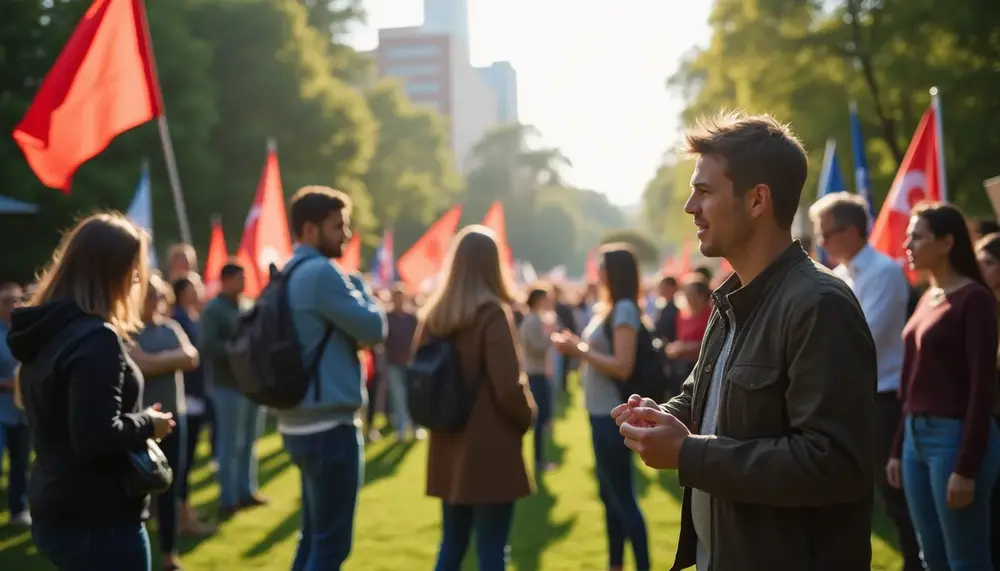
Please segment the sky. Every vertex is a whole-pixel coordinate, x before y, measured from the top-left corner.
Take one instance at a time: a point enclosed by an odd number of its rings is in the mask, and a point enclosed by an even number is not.
[[[643,188],[677,140],[681,128],[678,118],[684,102],[666,89],[666,78],[674,72],[683,56],[697,46],[707,44],[709,37],[708,19],[711,1],[653,0],[469,0],[471,64],[480,66],[507,59],[518,73],[518,103],[521,122],[539,127],[545,145],[559,147],[574,165],[566,175],[570,184],[603,192],[616,205],[638,204]],[[375,48],[378,28],[420,25],[423,19],[423,0],[364,0],[369,22],[351,33],[346,42],[361,50]]]

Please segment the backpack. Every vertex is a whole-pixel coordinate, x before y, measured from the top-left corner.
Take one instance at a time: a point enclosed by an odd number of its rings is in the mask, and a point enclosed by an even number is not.
[[[451,433],[463,431],[471,414],[482,379],[477,379],[471,385],[463,378],[459,354],[453,339],[442,337],[432,336],[421,344],[406,371],[407,405],[414,424],[433,431]]]
[[[272,264],[270,268],[270,281],[257,298],[251,311],[241,316],[236,335],[226,345],[226,353],[240,392],[256,404],[275,409],[295,408],[305,398],[311,383],[315,400],[320,400],[320,384],[317,374],[318,366],[333,330],[332,326],[325,331],[311,364],[304,363],[301,348],[292,321],[292,314],[288,297],[288,284],[292,274],[306,259],[299,259],[281,272]]]
[[[667,401],[679,392],[679,387],[673,375],[670,374],[670,368],[662,340],[658,339],[645,320],[641,320],[637,331],[635,364],[629,378],[620,380],[615,383],[623,403],[633,394],[650,398],[659,403]],[[614,349],[614,337],[611,322],[611,313],[605,319],[602,327],[612,353]]]

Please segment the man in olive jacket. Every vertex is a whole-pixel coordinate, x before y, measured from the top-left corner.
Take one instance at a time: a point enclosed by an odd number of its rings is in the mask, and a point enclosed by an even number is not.
[[[768,116],[730,114],[706,121],[687,136],[687,151],[698,158],[685,211],[693,215],[703,255],[727,258],[736,272],[713,295],[714,309],[695,368],[679,396],[660,406],[637,395],[613,411],[627,446],[639,453],[646,464],[658,469],[677,469],[684,494],[680,538],[673,570],[696,566],[698,571],[869,571],[871,558],[870,533],[874,483],[874,399],[877,381],[876,351],[862,310],[846,283],[810,259],[790,231],[807,173],[806,152],[788,128]]]

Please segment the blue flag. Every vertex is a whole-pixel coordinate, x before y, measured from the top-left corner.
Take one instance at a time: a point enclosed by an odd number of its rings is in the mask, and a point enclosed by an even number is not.
[[[157,268],[157,259],[155,249],[152,244],[153,228],[151,190],[148,168],[147,164],[143,161],[140,177],[133,200],[127,212],[127,216],[133,223],[142,228],[148,233],[151,238],[149,252],[149,263],[151,268]]]
[[[875,215],[870,182],[870,175],[867,163],[860,123],[857,113],[856,103],[850,102],[850,125],[856,192],[865,199],[868,208],[869,220],[869,227],[874,222]]]
[[[826,195],[838,192],[845,192],[847,189],[836,152],[836,141],[830,138],[827,142],[822,169],[820,175],[817,198],[821,198]],[[824,248],[817,247],[816,249],[820,262],[829,267],[829,260]]]

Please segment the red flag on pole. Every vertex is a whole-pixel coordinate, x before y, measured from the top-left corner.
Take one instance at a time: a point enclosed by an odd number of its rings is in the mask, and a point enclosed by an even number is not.
[[[398,271],[403,281],[412,287],[419,288],[428,280],[434,277],[440,269],[445,259],[450,243],[454,236],[461,216],[462,206],[454,206],[431,226],[398,261],[397,266]]]
[[[597,249],[593,249],[589,251],[585,270],[585,279],[587,283],[597,283],[599,280],[599,265],[596,259],[597,253]]]
[[[247,218],[237,256],[240,263],[246,271],[246,284],[244,292],[248,297],[256,297],[269,281],[269,267],[273,262],[279,269],[292,256],[292,249],[287,220],[276,149],[274,142],[269,142],[267,158],[253,203]]]
[[[206,299],[213,298],[218,294],[221,284],[221,273],[223,266],[228,262],[228,255],[222,226],[220,220],[217,218],[212,221],[212,228],[210,242],[208,252],[206,259],[203,277]]]
[[[351,274],[359,271],[361,263],[361,244],[360,235],[355,233],[350,240],[344,247],[342,255],[337,261],[345,273]]]
[[[924,200],[943,200],[941,143],[939,137],[938,113],[933,105],[927,109],[920,122],[874,225],[869,241],[872,247],[894,259],[906,268],[912,282],[916,279],[915,273],[908,270],[908,264],[903,245],[911,211],[915,204]]]
[[[505,215],[503,206],[500,201],[495,201],[488,210],[481,224],[494,232],[498,246],[499,256],[502,263],[506,264],[508,271],[512,273],[513,259],[507,240],[505,224]]]
[[[41,85],[25,115],[13,131],[13,136],[33,171],[46,186],[69,192],[72,177],[80,165],[104,150],[117,135],[155,118],[163,112],[155,74],[142,0],[95,0],[75,29]]]

